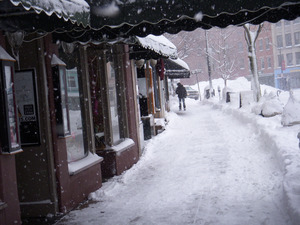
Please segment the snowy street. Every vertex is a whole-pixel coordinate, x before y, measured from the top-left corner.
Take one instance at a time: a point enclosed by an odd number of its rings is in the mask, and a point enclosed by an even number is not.
[[[209,104],[198,101],[187,99],[187,111],[178,111],[177,100],[171,102],[171,111],[168,115],[169,122],[165,131],[147,142],[145,151],[139,162],[119,177],[115,177],[104,183],[102,188],[90,196],[94,200],[86,207],[73,211],[61,220],[57,225],[76,224],[109,225],[113,224],[118,225],[135,224],[142,225],[181,225],[185,224],[236,225],[255,225],[259,224],[282,225],[291,224],[287,211],[283,193],[283,173],[270,144],[262,139],[257,128],[251,123],[244,123]]]

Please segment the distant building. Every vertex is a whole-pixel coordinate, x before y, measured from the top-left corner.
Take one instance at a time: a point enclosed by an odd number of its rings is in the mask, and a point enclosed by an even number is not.
[[[274,50],[274,59],[275,63],[274,72],[275,87],[285,90],[292,88],[300,88],[300,17],[299,17],[293,21],[282,20],[272,25],[272,34]]]

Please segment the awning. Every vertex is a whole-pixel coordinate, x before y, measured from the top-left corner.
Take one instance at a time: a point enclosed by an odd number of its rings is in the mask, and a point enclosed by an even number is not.
[[[62,18],[66,21],[70,20],[73,23],[81,24],[86,27],[90,21],[90,8],[88,4],[83,0],[10,0],[12,4],[16,6],[21,5],[28,11],[32,9],[38,14],[45,12],[49,17],[53,14],[57,14],[57,17]]]
[[[130,58],[139,59],[149,59],[168,58],[172,58],[176,59],[178,57],[177,50],[176,46],[166,38],[162,35],[158,36],[155,36],[151,34],[143,38],[141,37],[136,37],[136,44],[133,45],[133,50],[131,51]]]
[[[297,18],[300,14],[300,0],[291,0],[287,1],[281,0],[252,0],[242,1],[228,0],[224,1],[210,0],[125,0],[121,1],[109,0],[87,0],[91,8],[91,27],[98,30],[105,29],[114,34],[145,36],[151,33],[157,35],[161,34],[165,32],[172,33],[177,33],[182,30],[190,31],[200,27],[206,29],[217,26],[223,28],[229,25],[241,25],[247,23],[258,24],[264,21],[276,22],[282,19],[286,19],[291,20]]]
[[[111,40],[124,39],[134,36],[144,37],[150,34],[159,35],[166,33],[176,34],[181,31],[191,31],[197,28],[209,29],[213,27],[226,27],[230,25],[242,25],[246,23],[257,24],[266,21],[273,22],[277,22],[282,19],[292,20],[300,16],[300,0],[294,0],[287,1],[281,0],[254,0],[242,1],[228,0],[224,1],[210,0],[108,0],[85,0],[90,4],[91,12],[91,30],[78,31],[73,31],[63,34],[60,33],[57,38],[63,39],[68,42],[78,41],[85,42],[94,41],[103,42],[107,42]]]
[[[87,2],[83,0],[2,0],[0,3],[0,29],[13,32],[19,30],[23,30],[28,32],[41,31],[53,31],[58,30],[60,31],[71,30],[79,26],[83,28],[89,26],[90,22],[90,8]]]
[[[168,78],[172,79],[183,78],[189,78],[190,76],[190,71],[189,67],[186,62],[178,58],[176,59],[164,59],[165,67],[165,74]]]

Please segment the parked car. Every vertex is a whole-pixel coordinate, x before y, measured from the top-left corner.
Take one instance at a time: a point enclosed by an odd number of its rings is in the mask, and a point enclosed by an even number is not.
[[[186,88],[187,93],[187,97],[190,98],[197,100],[199,99],[199,92],[191,87],[187,85],[183,86]]]

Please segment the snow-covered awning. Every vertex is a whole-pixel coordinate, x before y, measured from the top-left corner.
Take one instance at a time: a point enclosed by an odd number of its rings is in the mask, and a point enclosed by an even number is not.
[[[88,4],[85,0],[0,0],[0,30],[13,33],[14,32],[22,30],[28,33],[38,32],[40,34],[47,32],[59,31],[58,33],[62,34],[66,31],[83,31],[89,29],[90,21],[90,8]]]
[[[174,1],[164,0],[100,0],[85,0],[89,3],[91,10],[91,18],[90,25],[92,29],[87,31],[77,33],[73,32],[66,35],[62,34],[59,38],[63,38],[68,42],[76,41],[87,42],[91,40],[101,42],[136,36],[145,37],[150,34],[159,35],[166,33],[175,34],[183,30],[187,31],[191,31],[198,28],[209,29],[213,27],[219,27],[223,28],[232,25],[236,25],[240,26],[247,23],[254,24],[259,24],[265,21],[276,22],[282,19],[292,20],[300,16],[300,0],[258,0],[239,1],[229,0],[225,1],[209,0],[178,0]]]
[[[155,36],[150,34],[150,35],[147,36],[143,38],[141,37],[137,37],[138,44],[144,48],[144,49],[148,49],[164,57],[177,59],[176,58],[178,57],[177,53],[177,49],[175,45],[170,41],[162,35],[159,36]]]
[[[13,5],[17,6],[22,5],[24,9],[28,11],[32,9],[38,14],[45,12],[49,17],[53,14],[57,14],[57,17],[62,18],[66,21],[70,20],[73,23],[81,24],[85,26],[89,25],[90,21],[90,8],[88,4],[83,0],[10,0]]]
[[[300,0],[255,0],[239,1],[229,0],[225,1],[213,0],[178,0],[174,1],[164,0],[126,0],[122,1],[110,0],[86,0],[90,3],[91,11],[91,28],[99,30],[104,28],[116,33],[124,35],[132,35],[145,36],[149,34],[159,35],[165,32],[174,34],[182,30],[190,31],[199,28],[209,29],[213,27],[226,27],[230,25],[242,25],[246,23],[257,24],[265,21],[276,22],[282,19],[292,20],[300,16]]]
[[[168,78],[172,79],[183,78],[189,78],[190,76],[190,69],[187,63],[182,60],[183,59],[178,58],[176,59],[166,59],[164,60],[165,66],[165,74]]]

